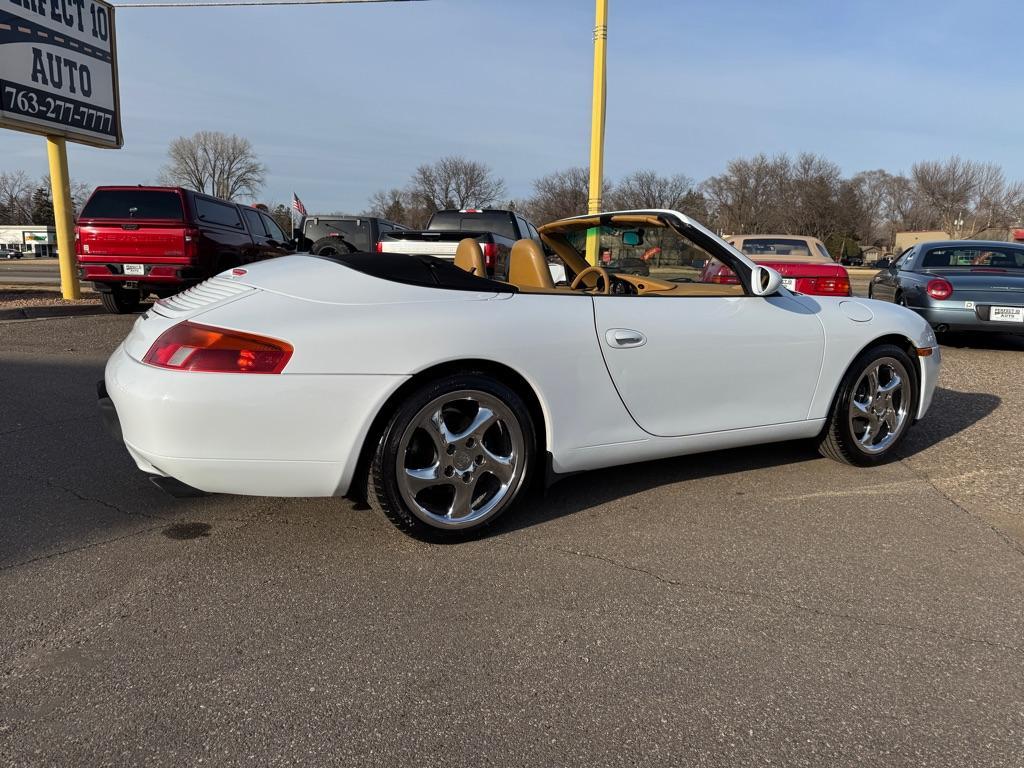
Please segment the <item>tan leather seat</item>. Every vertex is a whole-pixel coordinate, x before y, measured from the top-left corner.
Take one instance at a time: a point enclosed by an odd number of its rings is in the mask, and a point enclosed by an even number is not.
[[[483,277],[487,277],[483,253],[479,244],[474,238],[465,238],[459,242],[455,256],[454,265],[472,274]]]
[[[547,260],[541,247],[535,240],[523,239],[516,242],[511,249],[508,282],[521,288],[527,289],[556,290]]]

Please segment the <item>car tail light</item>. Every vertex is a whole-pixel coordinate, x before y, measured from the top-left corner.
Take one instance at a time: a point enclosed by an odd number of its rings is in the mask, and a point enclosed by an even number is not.
[[[146,354],[143,361],[148,364],[169,369],[208,372],[274,374],[281,373],[293,353],[293,347],[286,342],[265,337],[186,322],[176,325],[161,334]]]
[[[926,293],[932,298],[938,300],[946,300],[953,294],[953,285],[948,281],[941,278],[937,278],[929,281],[926,287]]]
[[[710,277],[709,282],[716,284],[739,284],[740,281],[734,271],[727,267],[722,267],[721,269]]]
[[[482,250],[484,259],[485,267],[492,270],[495,267],[498,250],[498,245],[495,243],[486,243],[482,245]]]
[[[79,227],[75,227],[75,255],[83,255],[82,246]]]
[[[384,245],[383,241],[377,241],[375,248],[376,252],[379,253],[383,253],[384,251]]]
[[[848,296],[852,295],[851,286],[847,275],[837,276],[802,278],[798,278],[795,283],[795,290],[800,293],[812,295],[825,295]]]
[[[189,228],[184,231],[184,256],[191,261],[195,261],[199,255],[199,244],[201,236],[201,230]]]

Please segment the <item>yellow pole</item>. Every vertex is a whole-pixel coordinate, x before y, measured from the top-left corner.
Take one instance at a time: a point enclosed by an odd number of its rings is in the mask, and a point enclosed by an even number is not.
[[[62,297],[69,300],[81,299],[81,294],[76,267],[73,214],[70,192],[70,181],[65,138],[48,136],[47,143],[52,190],[61,280]]]
[[[588,212],[592,214],[601,213],[602,197],[606,100],[606,60],[608,0],[596,0],[596,18],[594,32],[594,62],[590,170]],[[587,242],[587,261],[594,266],[599,262],[600,228],[593,228],[588,231]]]

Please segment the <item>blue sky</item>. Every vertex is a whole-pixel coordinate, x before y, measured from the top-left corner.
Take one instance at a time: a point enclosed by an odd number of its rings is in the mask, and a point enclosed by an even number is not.
[[[532,180],[550,171],[587,162],[593,15],[592,0],[433,0],[429,2],[288,8],[182,9],[122,9],[117,16],[125,149],[117,151],[70,146],[71,175],[90,184],[153,182],[171,139],[203,128],[247,135],[269,168],[264,201],[285,201],[296,190],[311,211],[361,210],[373,190],[403,185],[417,164],[455,153],[486,162],[506,181],[510,197],[528,196]],[[1011,178],[1024,178],[1024,102],[1019,97],[1022,59],[1012,33],[1024,25],[1024,7],[1006,0],[973,2],[748,0],[610,0],[609,77],[606,165],[611,180],[640,167],[702,179],[720,171],[730,158],[758,153],[817,151],[838,162],[847,173],[873,168],[905,171],[916,161],[954,155],[1002,164]],[[3,130],[0,134],[0,170],[46,171],[44,139]]]

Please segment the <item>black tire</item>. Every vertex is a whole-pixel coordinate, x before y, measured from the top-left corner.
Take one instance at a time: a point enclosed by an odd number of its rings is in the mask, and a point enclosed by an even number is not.
[[[905,438],[914,420],[919,396],[918,376],[914,363],[904,350],[892,344],[881,344],[866,349],[852,363],[841,382],[830,412],[827,425],[819,439],[818,448],[822,455],[842,463],[860,466],[872,466],[892,460],[895,451]],[[902,366],[906,376],[899,403],[900,410],[905,407],[905,413],[898,425],[894,439],[875,453],[865,449],[860,436],[855,434],[850,415],[853,397],[863,398],[865,392],[858,388],[862,378],[874,364],[886,360],[895,360]],[[889,434],[886,427],[886,440]]]
[[[476,537],[515,504],[532,482],[537,462],[536,431],[528,408],[518,393],[498,380],[479,372],[465,372],[428,382],[406,396],[388,419],[369,463],[366,492],[367,502],[371,508],[383,514],[401,531],[420,540],[442,542],[460,541]],[[431,438],[420,426],[425,411],[447,407],[437,404],[451,394],[453,402],[471,404],[473,399],[459,397],[456,393],[473,393],[474,397],[486,399],[502,417],[501,421],[486,429],[487,439],[504,438],[521,447],[521,461],[515,462],[516,470],[504,491],[495,491],[493,497],[487,498],[487,489],[479,490],[482,484],[501,484],[497,477],[489,474],[487,462],[480,466],[481,455],[472,458],[464,454],[480,452],[485,438],[472,450],[460,448],[454,456],[442,455],[440,444],[446,442],[445,438],[424,442],[424,437]],[[479,499],[481,509],[494,501],[494,508],[475,520],[442,522],[425,509],[424,494],[436,493],[435,499],[452,490],[452,508],[457,503],[459,479],[472,474],[471,486],[467,486],[470,518]],[[424,457],[421,463],[428,465],[436,462],[439,483],[418,492],[414,499],[416,507],[409,504],[399,484],[399,466],[408,467],[416,438],[427,447],[431,457]],[[504,419],[514,419],[514,425],[506,427]],[[513,446],[509,454],[515,458],[517,451]],[[441,467],[450,461],[454,466]],[[466,464],[458,465],[464,457]]]
[[[140,290],[130,290],[118,288],[114,288],[109,291],[101,291],[100,296],[102,305],[109,313],[118,314],[123,314],[137,311],[141,302],[142,297]]]
[[[343,255],[356,252],[356,248],[339,237],[329,236],[318,239],[312,244],[311,253],[315,255]]]

